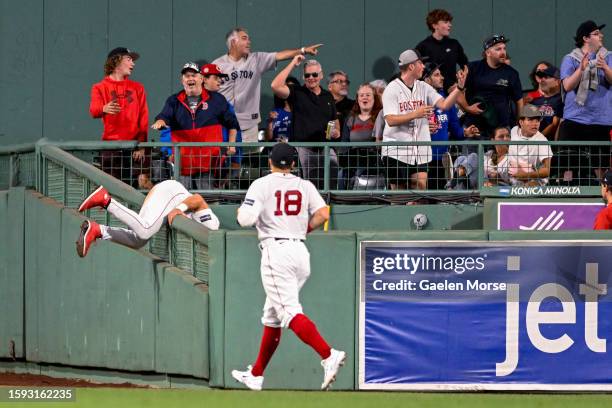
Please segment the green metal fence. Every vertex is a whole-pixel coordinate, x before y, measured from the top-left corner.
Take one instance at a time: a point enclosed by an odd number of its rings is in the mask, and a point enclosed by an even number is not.
[[[609,169],[611,165],[610,143],[604,142],[459,141],[445,142],[375,142],[291,143],[298,148],[310,149],[311,157],[316,157],[314,166],[301,166],[301,156],[294,171],[313,182],[321,193],[333,200],[344,200],[374,198],[383,201],[398,196],[416,199],[420,198],[477,200],[489,196],[506,196],[508,188],[542,187],[541,195],[534,188],[530,195],[564,196],[571,192],[578,196],[599,196],[597,168]],[[171,177],[181,181],[189,190],[203,193],[212,198],[234,198],[243,196],[252,181],[270,172],[267,159],[269,150],[275,143],[160,143],[120,144],[103,142],[91,143],[71,143],[56,143],[60,148],[138,188],[138,173],[145,173],[154,182]],[[530,147],[526,153],[507,155],[506,168],[536,170],[543,166],[537,155],[550,148],[553,154],[547,163],[549,176],[520,180],[518,176],[492,179],[489,168],[493,151],[499,146],[509,145],[520,149]],[[224,153],[229,146],[259,148],[255,153],[241,155],[240,164]],[[410,149],[429,148],[449,151],[428,162],[422,153],[404,153]],[[147,149],[147,163],[135,163],[130,157],[135,147]],[[417,185],[406,172],[426,172],[427,186]],[[115,153],[115,161],[108,161],[105,156],[113,148]],[[402,153],[385,154],[386,149],[404,149]],[[414,158],[427,161],[416,168]],[[461,175],[460,170],[472,172],[472,176]],[[206,164],[200,168],[193,167],[193,162]],[[599,147],[600,151],[594,154],[594,147]],[[387,160],[388,155],[398,160]]]
[[[38,190],[45,195],[54,199],[69,208],[76,209],[83,199],[100,185],[104,185],[113,196],[137,212],[144,200],[145,196],[136,190],[69,153],[52,144],[44,143],[39,143],[37,147],[39,174]],[[145,249],[164,260],[188,272],[208,284],[208,236],[206,231],[193,225],[193,221],[179,218],[171,231],[166,225],[151,239]],[[122,223],[113,217],[108,212],[95,209],[87,210],[86,215],[95,221],[107,225],[125,227]]]
[[[35,187],[36,183],[36,165],[35,144],[24,144],[0,148],[0,190],[18,186],[29,187]]]
[[[483,197],[507,196],[509,187],[521,192],[527,187],[543,187],[529,192],[530,196],[599,196],[597,166],[604,169],[611,167],[610,142],[537,142],[539,147],[551,147],[553,154],[550,164],[550,174],[545,182],[490,183],[484,163],[497,145],[508,145],[506,141],[453,141],[444,142],[344,143],[294,143],[295,147],[315,149],[321,159],[313,177],[307,177],[331,200],[347,202],[368,198],[383,202],[404,199],[433,198],[438,201],[479,200]],[[273,143],[250,144],[246,143],[156,143],[108,142],[51,142],[43,140],[36,144],[0,148],[0,188],[5,189],[11,186],[36,187],[69,206],[75,205],[83,186],[75,172],[53,163],[37,169],[40,159],[40,145],[54,146],[92,166],[106,171],[143,192],[144,188],[138,181],[138,174],[145,174],[154,182],[169,178],[179,179],[192,191],[204,193],[213,200],[228,198],[236,200],[242,197],[253,180],[269,173],[267,154]],[[420,167],[427,172],[428,184],[424,190],[410,184],[409,180],[394,179],[398,169],[387,162],[381,154],[382,148],[416,148],[429,145],[434,149],[447,149],[452,163],[434,160]],[[473,153],[476,162],[474,183],[454,183],[460,180],[456,166],[469,152]],[[202,173],[185,167],[191,162],[185,160],[185,148],[196,148],[199,152],[190,152],[192,163],[199,153],[202,159],[210,161],[210,171]],[[256,153],[242,155],[240,164],[233,162],[222,154],[228,146],[259,148]],[[145,163],[135,163],[130,157],[135,148],[145,148],[147,153]],[[219,149],[220,155],[215,153],[206,158],[207,149]],[[516,146],[534,145],[534,142],[511,142]],[[299,161],[294,173],[303,175]],[[593,153],[594,146],[600,148],[599,157]],[[453,171],[446,164],[456,163]],[[331,166],[337,157],[338,167]],[[104,155],[113,154],[112,161]],[[454,181],[450,180],[449,173],[454,174]]]

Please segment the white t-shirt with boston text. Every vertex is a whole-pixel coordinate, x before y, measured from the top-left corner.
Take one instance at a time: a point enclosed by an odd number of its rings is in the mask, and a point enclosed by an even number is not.
[[[219,66],[222,73],[229,75],[228,79],[222,78],[222,84],[219,92],[234,106],[237,118],[242,130],[249,129],[257,125],[260,121],[260,92],[261,78],[262,74],[276,68],[276,53],[258,52],[253,52],[246,57],[236,61],[226,54],[214,60],[213,63]]]
[[[433,105],[443,97],[430,85],[420,80],[415,81],[411,89],[398,77],[386,87],[382,97],[384,115],[399,115],[412,112],[425,105]],[[383,133],[383,142],[400,141],[404,142],[417,141],[431,141],[428,123],[428,118],[419,118],[398,126],[389,126],[387,122]],[[381,154],[411,165],[429,163],[432,159],[432,153],[431,146],[383,146]]]
[[[313,213],[327,205],[313,184],[309,181],[288,173],[275,172],[253,181],[246,194],[245,199],[240,208],[240,212],[248,212],[258,217],[255,225],[258,232],[258,238],[262,240],[268,238],[282,238],[305,239],[309,219]]]

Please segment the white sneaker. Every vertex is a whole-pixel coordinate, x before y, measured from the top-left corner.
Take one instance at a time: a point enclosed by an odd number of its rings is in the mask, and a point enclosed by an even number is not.
[[[321,390],[327,390],[330,386],[335,380],[338,372],[341,366],[343,366],[346,359],[346,353],[343,351],[339,351],[332,348],[330,356],[326,359],[321,361],[321,365],[323,366],[324,370],[324,380],[321,386]]]
[[[237,381],[244,384],[246,386],[251,390],[260,391],[262,390],[262,388],[264,377],[262,376],[254,376],[251,372],[253,366],[249,365],[246,371],[232,370],[232,377]]]

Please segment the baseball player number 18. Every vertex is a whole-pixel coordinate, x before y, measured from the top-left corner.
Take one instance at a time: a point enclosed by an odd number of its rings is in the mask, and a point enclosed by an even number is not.
[[[284,214],[286,215],[293,216],[297,215],[301,212],[302,204],[302,193],[298,190],[290,190],[286,191],[283,195],[281,190],[276,190],[274,194],[276,201],[276,209],[274,213],[275,216],[279,216],[283,215],[283,211],[281,210],[283,198],[284,198]]]

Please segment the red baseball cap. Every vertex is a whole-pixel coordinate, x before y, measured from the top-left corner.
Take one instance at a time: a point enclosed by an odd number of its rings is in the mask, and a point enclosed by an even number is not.
[[[224,77],[228,78],[229,76],[226,74],[222,73],[218,65],[214,64],[206,64],[201,67],[200,72],[203,75],[216,75],[220,77]]]

